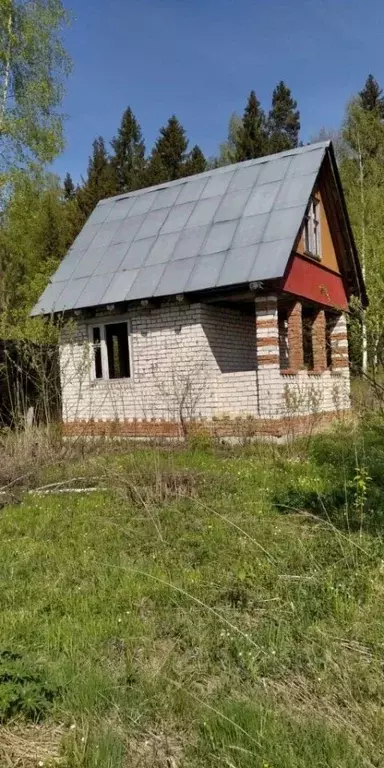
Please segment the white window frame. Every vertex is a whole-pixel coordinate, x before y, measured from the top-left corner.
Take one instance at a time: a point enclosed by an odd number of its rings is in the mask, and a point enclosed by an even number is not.
[[[320,259],[321,257],[321,234],[320,211],[320,200],[312,196],[311,201],[306,213],[304,231],[304,243],[305,253],[315,258]]]
[[[131,320],[125,317],[117,316],[115,317],[101,318],[97,320],[93,319],[88,322],[88,339],[90,347],[91,355],[90,377],[93,382],[101,382],[106,381],[117,382],[132,381],[133,377],[133,361],[131,337]],[[119,324],[119,323],[126,323],[127,327],[129,366],[130,373],[129,377],[117,378],[109,378],[109,368],[105,329],[107,325]],[[102,378],[97,378],[96,373],[93,334],[93,328],[100,328],[100,342],[101,358]]]

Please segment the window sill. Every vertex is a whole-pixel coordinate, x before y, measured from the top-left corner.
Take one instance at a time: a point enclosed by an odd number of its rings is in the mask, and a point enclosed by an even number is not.
[[[117,384],[121,384],[127,382],[132,382],[132,377],[124,377],[124,378],[102,379],[104,378],[96,379],[91,379],[91,386],[95,386],[93,387],[104,385]]]
[[[319,369],[317,370],[307,370],[307,374],[310,376],[320,376],[324,373],[326,369]]]
[[[287,368],[285,369],[280,369],[280,374],[283,375],[294,376],[298,375],[299,372],[298,369],[293,369]]]
[[[304,251],[304,256],[306,256],[308,258],[317,262],[321,262],[321,255],[319,254],[315,254],[308,251]]]

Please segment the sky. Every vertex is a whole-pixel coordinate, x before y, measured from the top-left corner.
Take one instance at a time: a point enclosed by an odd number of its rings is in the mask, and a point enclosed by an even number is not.
[[[85,173],[93,139],[101,134],[108,143],[116,132],[125,108],[130,105],[141,125],[148,151],[153,144],[160,128],[175,113],[186,130],[191,146],[198,143],[207,156],[217,153],[219,144],[226,138],[228,121],[232,112],[242,113],[250,90],[254,89],[263,107],[268,110],[275,83],[283,79],[291,89],[301,112],[301,138],[305,143],[318,134],[320,127],[337,128],[342,119],[346,102],[361,88],[370,71],[384,86],[384,4],[381,0],[235,0],[63,0],[73,17],[64,41],[73,61],[73,70],[67,82],[64,102],[66,149],[54,164],[54,170],[62,177],[68,170],[77,182]]]

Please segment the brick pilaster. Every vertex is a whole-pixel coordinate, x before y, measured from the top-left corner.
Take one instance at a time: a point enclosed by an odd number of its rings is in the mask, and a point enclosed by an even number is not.
[[[347,332],[346,318],[344,314],[339,314],[332,328],[330,336],[331,348],[332,369],[347,369],[349,365],[348,337]]]
[[[279,353],[278,320],[277,297],[273,295],[255,298],[256,353],[257,367],[278,368],[280,360]]]
[[[293,372],[303,368],[304,363],[303,358],[303,342],[302,319],[302,304],[297,300],[288,313],[288,338],[289,360],[289,367]]]
[[[325,313],[323,309],[320,309],[317,313],[313,321],[312,328],[312,338],[313,360],[313,368],[314,372],[319,373],[325,371],[327,367],[326,346],[326,326]]]

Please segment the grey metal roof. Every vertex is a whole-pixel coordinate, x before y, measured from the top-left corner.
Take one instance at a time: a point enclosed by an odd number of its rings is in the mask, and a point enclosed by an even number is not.
[[[322,142],[294,150],[212,170],[201,174],[102,201],[96,207],[33,310],[33,315],[98,306],[117,302],[166,296],[275,278],[283,275],[329,142]]]

